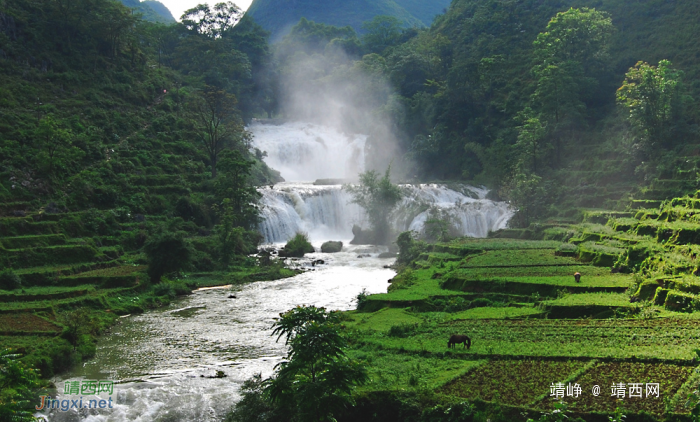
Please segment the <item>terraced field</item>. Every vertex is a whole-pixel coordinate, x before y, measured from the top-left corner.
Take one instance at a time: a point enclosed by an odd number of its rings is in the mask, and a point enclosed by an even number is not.
[[[294,271],[249,266],[231,267],[229,271],[214,273],[211,268],[192,274],[177,292],[172,288],[152,285],[147,274],[147,260],[141,249],[148,232],[153,232],[163,216],[131,216],[118,210],[47,213],[42,210],[34,211],[36,204],[20,203],[0,204],[0,351],[10,348],[22,355],[23,361],[47,377],[65,369],[94,353],[94,336],[122,315],[139,312],[166,304],[177,294],[188,293],[192,288],[278,278],[281,271],[288,271],[287,277]],[[65,332],[70,324],[71,314],[82,317],[80,332],[85,335],[71,345]],[[196,225],[191,225],[189,236],[198,242],[194,248],[207,247],[207,237],[199,236]],[[153,179],[153,186],[157,187],[166,180]]]
[[[558,401],[566,401],[569,411],[605,420],[620,407],[631,421],[645,412],[658,420],[688,414],[687,398],[700,381],[696,350],[700,348],[700,314],[676,312],[697,306],[696,295],[700,295],[700,283],[694,274],[676,275],[661,272],[633,274],[617,265],[637,247],[653,243],[662,253],[654,259],[668,259],[673,244],[656,242],[647,234],[633,233],[636,225],[624,220],[625,232],[618,231],[611,222],[632,218],[630,213],[593,212],[582,225],[565,225],[547,228],[539,233],[557,240],[475,239],[425,246],[429,249],[408,265],[392,280],[388,293],[363,298],[358,310],[347,314],[346,326],[353,336],[353,355],[365,359],[373,372],[389,366],[392,373],[417,374],[415,378],[397,376],[391,383],[385,372],[384,383],[374,381],[367,389],[377,391],[391,384],[391,389],[417,391],[427,386],[448,402],[478,399],[513,406],[531,414],[552,410]],[[629,386],[659,384],[659,397],[648,398],[629,397]],[[470,348],[447,349],[447,341],[452,334],[466,334],[473,340]],[[556,397],[552,385],[580,385],[580,395]],[[626,399],[611,395],[612,384],[625,384]],[[574,272],[582,274],[581,282],[574,281]],[[598,385],[598,395],[593,394],[593,386]],[[661,299],[656,289],[665,290]]]

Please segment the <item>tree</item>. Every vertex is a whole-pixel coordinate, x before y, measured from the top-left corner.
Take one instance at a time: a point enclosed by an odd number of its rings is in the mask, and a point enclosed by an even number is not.
[[[36,389],[40,387],[38,371],[27,367],[16,359],[20,356],[13,353],[11,349],[5,349],[0,351],[0,421],[5,422],[27,422],[37,420],[33,416],[31,402],[37,398]]]
[[[64,328],[62,335],[73,347],[74,352],[80,345],[83,350],[84,345],[91,342],[90,335],[94,335],[98,334],[99,326],[97,322],[91,315],[90,309],[83,307],[73,310],[64,312],[59,315],[59,321],[63,324]]]
[[[518,117],[522,125],[518,127],[518,138],[515,146],[519,153],[520,160],[519,165],[522,167],[529,168],[529,171],[536,174],[540,169],[540,165],[546,155],[551,148],[551,144],[546,143],[547,126],[537,114],[536,116],[530,108],[526,108]]]
[[[673,128],[673,124],[680,119],[683,108],[683,88],[682,81],[683,73],[673,68],[671,62],[667,60],[661,60],[657,68],[641,61],[628,71],[622,86],[617,90],[617,102],[629,111],[629,120],[640,133],[643,147],[648,150],[655,144],[660,144],[668,148],[672,139],[671,133]]]
[[[502,189],[503,196],[508,198],[512,205],[516,207],[518,212],[514,219],[522,227],[526,227],[530,225],[531,220],[540,216],[545,211],[543,206],[549,202],[547,196],[547,189],[542,177],[532,173],[524,171],[520,168],[516,168],[511,178],[508,182]]]
[[[586,74],[595,74],[600,68],[605,66],[609,51],[609,41],[614,32],[614,28],[610,14],[583,7],[579,9],[571,8],[567,11],[558,13],[549,22],[545,31],[539,34],[534,44],[534,53],[538,61],[553,64],[571,61],[576,62],[582,65]]]
[[[265,381],[264,390],[272,403],[287,411],[291,418],[306,421],[332,421],[345,407],[353,404],[352,393],[355,386],[365,383],[368,378],[366,369],[357,362],[348,358],[343,350],[346,346],[346,340],[340,333],[340,319],[337,313],[312,306],[300,306],[280,315],[280,319],[274,324],[273,335],[277,335],[277,341],[284,336],[289,349],[286,359],[277,365],[275,376]]]
[[[223,150],[242,143],[247,135],[242,122],[237,116],[235,96],[213,87],[208,87],[194,100],[195,114],[195,134],[209,157],[212,171],[212,178],[216,178],[217,172],[217,160],[219,155]]]
[[[221,263],[225,268],[229,264],[234,255],[244,255],[255,252],[257,246],[260,240],[260,234],[256,231],[248,230],[236,224],[238,220],[238,215],[234,209],[232,202],[229,198],[225,198],[221,204],[215,207],[220,223],[215,226],[215,232],[217,236],[219,245],[219,251],[221,258]]]
[[[243,11],[231,1],[216,3],[212,9],[208,4],[200,4],[195,7],[184,12],[181,18],[183,24],[190,31],[213,38],[218,38],[223,36],[227,31],[235,26],[241,19],[243,15]]]
[[[85,154],[82,150],[72,145],[73,133],[51,115],[47,115],[40,121],[35,133],[38,143],[40,151],[37,158],[48,175],[53,176],[57,168],[66,166],[83,158]]]
[[[250,178],[252,167],[255,161],[246,159],[239,150],[227,150],[222,153],[218,166],[220,174],[215,183],[215,190],[217,197],[222,204],[226,199],[230,208],[233,225],[247,229],[253,229],[257,227],[259,215],[257,203],[261,195],[251,183]]]
[[[181,270],[189,265],[192,256],[192,252],[190,244],[185,238],[185,232],[173,232],[165,230],[152,236],[146,241],[144,248],[149,262],[148,269],[148,273],[152,282],[159,282],[162,276],[168,273]]]
[[[365,32],[362,41],[368,51],[382,53],[387,47],[395,45],[399,41],[401,33],[402,25],[401,21],[396,17],[385,15],[379,15],[370,20],[363,23],[362,28]]]
[[[403,195],[401,190],[398,186],[391,183],[390,176],[390,166],[381,179],[378,172],[370,170],[360,174],[360,181],[359,185],[346,185],[344,187],[353,197],[351,202],[360,205],[366,212],[372,229],[374,233],[375,242],[379,244],[387,244],[389,240],[390,226],[388,219],[389,215],[401,199]]]
[[[595,89],[598,84],[598,80],[607,63],[609,40],[615,30],[609,14],[586,8],[576,9],[572,8],[567,11],[559,13],[550,20],[545,31],[539,34],[534,43],[534,55],[536,63],[531,70],[536,86],[531,98],[532,107],[542,113],[545,119],[553,123],[553,132],[564,122],[580,120],[585,114],[586,108],[584,101]],[[555,133],[554,140],[558,158],[560,153],[559,137]]]

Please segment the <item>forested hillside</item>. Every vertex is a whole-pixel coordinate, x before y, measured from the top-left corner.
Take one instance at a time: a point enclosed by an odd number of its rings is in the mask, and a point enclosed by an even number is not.
[[[276,182],[280,176],[261,161],[262,153],[251,148],[251,137],[243,128],[253,113],[262,112],[266,99],[259,76],[268,58],[267,33],[248,19],[232,4],[217,5],[218,10],[202,6],[185,14],[185,23],[167,26],[146,22],[120,3],[108,0],[67,2],[11,0],[3,3],[0,19],[0,273],[2,329],[0,344],[20,352],[24,360],[47,377],[94,353],[94,336],[117,316],[164,304],[177,294],[189,293],[198,282],[190,278],[190,287],[168,280],[182,271],[218,272],[222,284],[253,278],[275,278],[287,271],[278,266],[260,268],[255,260],[247,257],[259,244],[256,185]],[[86,323],[75,332],[61,335],[66,319],[79,316]],[[32,329],[42,317],[49,336],[38,335]],[[1,407],[15,398],[2,387]],[[19,320],[8,321],[5,316],[19,311]]]
[[[254,0],[246,13],[272,34],[271,40],[276,41],[288,33],[291,28],[302,18],[316,22],[340,27],[350,26],[357,31],[362,31],[362,24],[376,16],[383,15],[391,16],[400,20],[403,26],[410,27],[417,27],[430,26],[435,16],[443,12],[449,5],[449,0],[354,0],[348,1],[330,0],[326,1],[312,0]]]
[[[282,78],[298,81],[297,66],[315,77],[302,79],[303,91],[334,95],[364,112],[360,130],[370,133],[373,165],[381,170],[391,159],[404,180],[470,180],[490,186],[503,198],[513,201],[521,210],[517,224],[527,224],[537,218],[573,213],[577,207],[625,207],[630,194],[638,199],[661,200],[686,193],[696,188],[697,135],[698,53],[698,10],[692,2],[639,1],[632,7],[623,1],[518,1],[514,2],[455,0],[445,15],[439,16],[429,30],[404,29],[396,19],[381,16],[365,24],[365,34],[339,33],[302,21],[277,48]],[[346,112],[341,120],[357,128],[358,117]],[[280,98],[299,96],[287,86]],[[303,54],[294,54],[294,44],[304,45]]]

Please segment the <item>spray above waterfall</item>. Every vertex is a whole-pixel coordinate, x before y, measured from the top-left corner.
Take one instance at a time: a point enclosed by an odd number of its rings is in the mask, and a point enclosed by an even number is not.
[[[271,167],[281,172],[282,177],[289,181],[308,181],[312,182],[317,179],[327,178],[338,179],[353,179],[364,170],[366,135],[349,135],[338,131],[330,127],[300,122],[288,122],[283,124],[277,125],[255,123],[248,128],[253,133],[256,147],[267,152],[266,163]]]

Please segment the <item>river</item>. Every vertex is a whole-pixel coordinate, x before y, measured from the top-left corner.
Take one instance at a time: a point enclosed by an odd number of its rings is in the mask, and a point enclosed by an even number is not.
[[[383,267],[393,260],[377,258],[380,248],[364,246],[346,246],[342,252],[333,254],[307,254],[308,258],[321,259],[327,262],[292,278],[248,284],[231,288],[216,288],[195,291],[192,295],[175,301],[169,306],[142,314],[126,317],[99,340],[96,357],[54,381],[61,392],[66,381],[99,380],[115,380],[112,409],[51,410],[50,421],[219,421],[239,398],[239,389],[244,381],[259,372],[268,377],[285,353],[284,343],[275,343],[270,328],[278,314],[301,304],[322,306],[328,309],[342,310],[355,309],[357,294],[364,289],[372,293],[386,292],[389,280],[396,273]],[[219,370],[226,372],[226,378],[210,378]],[[58,399],[77,399],[76,395],[58,396]],[[101,396],[106,400],[110,395],[102,392]],[[358,259],[359,254],[371,256]],[[237,299],[228,299],[232,293]]]

